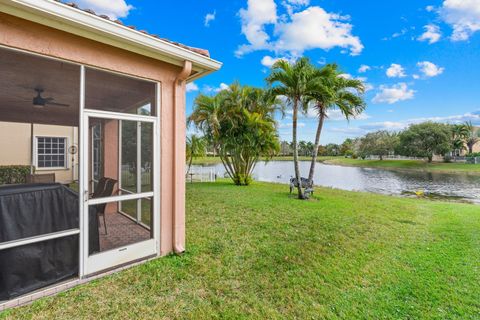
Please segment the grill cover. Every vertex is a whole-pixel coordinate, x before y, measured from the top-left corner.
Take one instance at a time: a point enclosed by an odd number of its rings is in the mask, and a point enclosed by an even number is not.
[[[25,238],[56,232],[79,228],[79,211],[78,194],[61,184],[30,184],[26,185],[4,186],[0,187],[0,243]],[[59,282],[78,275],[79,255],[79,235],[65,237],[31,244],[0,251],[0,300],[7,300],[46,286]],[[89,214],[89,248],[91,253],[99,251],[99,236],[95,208],[91,206]]]

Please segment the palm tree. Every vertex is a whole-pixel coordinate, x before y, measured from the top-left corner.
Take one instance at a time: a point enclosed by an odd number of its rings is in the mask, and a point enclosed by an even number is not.
[[[451,126],[452,132],[452,149],[456,156],[457,151],[461,152],[462,150],[466,149],[466,144],[467,144],[471,129],[469,128],[468,123],[464,124],[456,124]]]
[[[302,141],[299,142],[298,145],[299,152],[304,156],[308,155],[307,154],[307,142],[302,140]]]
[[[222,96],[219,94],[214,96],[210,96],[202,94],[197,96],[194,102],[194,111],[187,119],[187,124],[189,125],[193,123],[199,130],[203,132],[205,138],[212,146],[215,152],[218,147],[216,143],[220,127],[220,120],[222,108]]]
[[[291,106],[293,112],[292,119],[292,137],[294,162],[295,176],[297,181],[301,181],[298,159],[297,128],[299,107],[306,107],[302,105],[302,99],[307,91],[307,76],[311,69],[311,65],[309,59],[304,57],[293,63],[291,63],[285,60],[280,60],[274,63],[270,74],[266,80],[269,85],[273,86],[272,91],[274,95],[286,97],[287,104]],[[306,199],[300,183],[298,183],[298,199]]]
[[[187,138],[186,151],[186,155],[188,163],[188,167],[186,175],[188,176],[192,163],[193,159],[199,157],[205,156],[206,152],[206,145],[207,145],[206,141],[203,137],[199,137],[194,134]]]
[[[305,97],[304,103],[312,105],[318,117],[318,122],[315,140],[315,146],[312,158],[308,180],[313,181],[318,154],[318,149],[320,142],[320,138],[324,122],[328,115],[328,110],[338,108],[347,120],[363,112],[365,108],[365,103],[361,95],[364,93],[365,89],[363,82],[355,79],[348,79],[344,77],[335,64],[330,64],[318,70],[312,71],[311,76],[311,80],[312,84],[309,86],[310,90]]]
[[[194,111],[188,120],[201,130],[218,151],[218,153],[227,173],[236,185],[248,185],[252,179],[252,173],[259,158],[263,156],[270,158],[280,150],[280,145],[274,116],[277,111],[283,111],[280,101],[269,91],[233,83],[228,90],[223,90],[214,96],[199,95],[195,100]]]
[[[480,131],[475,128],[472,124],[470,120],[464,124],[468,132],[466,139],[466,143],[468,148],[469,154],[473,153],[473,149],[474,145],[480,141]]]

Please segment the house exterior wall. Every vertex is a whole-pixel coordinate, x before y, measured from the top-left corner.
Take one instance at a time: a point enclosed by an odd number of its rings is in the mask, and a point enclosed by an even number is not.
[[[173,250],[173,211],[176,210],[176,216],[184,217],[185,211],[184,195],[185,181],[184,171],[185,125],[185,82],[177,86],[175,79],[181,71],[180,67],[166,63],[61,31],[9,15],[0,12],[0,44],[70,61],[161,82],[161,104],[160,108],[161,146],[161,199],[160,252],[163,256]],[[177,111],[174,107],[174,89],[175,85],[181,91],[177,93]],[[177,230],[184,242],[185,225],[181,225]],[[185,220],[177,219],[177,223]]]
[[[0,158],[0,165],[31,165],[31,125],[24,123],[0,122],[0,150],[2,150]],[[75,127],[48,125],[35,124],[33,128],[33,133],[34,137],[38,136],[55,137],[63,137],[67,138],[67,148],[72,145],[78,145],[78,129]],[[53,170],[36,168],[36,173],[54,173],[57,182],[64,183],[69,183],[78,178],[78,154],[74,155],[72,160],[72,155],[67,154],[67,167],[64,169],[55,169]]]

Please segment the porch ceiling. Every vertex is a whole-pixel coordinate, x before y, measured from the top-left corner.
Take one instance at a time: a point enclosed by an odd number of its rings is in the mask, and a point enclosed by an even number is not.
[[[78,124],[79,98],[80,67],[51,59],[47,59],[10,50],[0,48],[0,83],[0,121],[27,122],[75,126]],[[55,102],[69,104],[69,107],[63,107],[49,106],[42,109],[33,108],[33,99],[36,95],[35,88],[40,87],[44,89],[42,97],[55,97]]]
[[[70,126],[78,126],[80,97],[80,66],[60,61],[3,48],[0,48],[0,108],[0,121],[61,125]],[[147,93],[155,98],[154,86],[149,82],[88,69],[86,75],[86,107],[102,110],[113,110],[122,112],[145,101]],[[32,99],[36,96],[35,88],[43,88],[42,98],[53,97],[55,102],[70,105],[67,107],[48,105],[41,109],[34,108]]]

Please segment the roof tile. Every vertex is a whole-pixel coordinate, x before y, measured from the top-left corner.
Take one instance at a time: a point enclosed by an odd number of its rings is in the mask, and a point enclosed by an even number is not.
[[[154,34],[149,33],[144,30],[137,30],[135,26],[126,26],[129,28],[136,31],[147,35],[152,36],[158,39],[172,44],[179,47],[201,55],[206,57],[210,57],[209,51],[204,49],[192,47],[176,42],[166,39]],[[102,15],[96,14],[94,10],[88,9],[81,9],[76,3],[72,2],[65,2],[61,0],[54,0],[67,5],[71,7],[88,13],[96,16],[113,22],[120,25],[125,26],[123,22],[119,20],[112,20],[106,15],[100,14]]]

